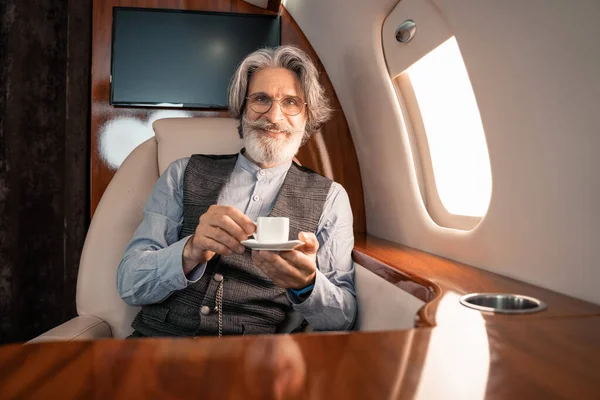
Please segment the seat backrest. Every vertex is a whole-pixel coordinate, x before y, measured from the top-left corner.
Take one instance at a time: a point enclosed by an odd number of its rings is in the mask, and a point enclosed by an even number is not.
[[[106,189],[92,219],[85,242],[80,263],[77,288],[77,310],[79,315],[95,316],[107,322],[112,330],[113,337],[120,338],[125,337],[131,333],[130,323],[139,309],[125,304],[116,291],[116,272],[126,246],[143,217],[143,208],[159,175],[175,160],[195,153],[210,154],[236,154],[243,146],[237,132],[237,121],[226,118],[169,118],[154,122],[155,136],[138,146],[124,161]]]

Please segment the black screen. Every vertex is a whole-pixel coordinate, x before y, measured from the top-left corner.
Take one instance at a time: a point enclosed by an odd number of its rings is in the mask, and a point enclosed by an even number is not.
[[[227,107],[227,90],[230,79],[243,58],[258,48],[280,46],[280,18],[275,16],[141,9],[116,7],[113,11],[113,24],[111,100],[112,105],[190,107],[194,108]]]

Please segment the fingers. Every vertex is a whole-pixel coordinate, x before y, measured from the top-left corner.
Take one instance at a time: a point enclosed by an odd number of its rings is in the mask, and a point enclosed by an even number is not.
[[[252,253],[252,258],[256,267],[260,269],[263,273],[271,279],[275,285],[284,288],[297,288],[306,286],[305,283],[307,279],[302,272],[287,262],[275,253],[268,251],[256,251],[255,249]]]
[[[252,221],[238,210],[232,207],[218,206],[211,206],[207,212],[200,217],[199,225],[208,225],[220,228],[239,241],[247,239],[250,234],[254,232],[255,228]],[[250,225],[246,224],[249,220]]]
[[[300,251],[296,250],[290,251],[284,251],[279,253],[279,257],[286,261],[292,265],[297,269],[304,273],[312,273],[316,268],[316,264],[314,255],[309,254],[305,254]]]
[[[225,247],[234,252],[241,254],[246,250],[240,243],[241,242],[237,240],[224,230],[218,227],[211,226],[207,226],[203,227],[199,230],[201,233],[200,237],[203,238],[210,239],[215,242]],[[205,243],[212,243],[210,240]],[[208,249],[214,251],[216,250]],[[224,253],[218,252],[220,254]]]
[[[221,222],[223,222],[227,225],[221,227],[226,230],[226,226],[231,227],[235,226],[240,227],[245,236],[242,240],[245,240],[251,234],[255,232],[256,226],[253,221],[239,210],[234,207],[228,206],[224,206],[214,205],[209,208],[207,214],[213,215],[217,218],[217,216],[228,217],[228,219],[221,219]],[[229,221],[233,222],[234,226],[230,224]]]
[[[200,217],[199,222],[194,235],[194,241],[193,246],[200,251],[206,250],[223,255],[231,255],[233,252],[243,254],[246,249],[239,243],[247,239],[249,235],[255,231],[255,226],[253,222],[240,211],[233,207],[225,206],[213,205]],[[193,252],[198,254],[198,251]]]
[[[316,255],[319,248],[319,243],[314,233],[308,232],[300,232],[298,235],[299,240],[303,241],[304,245],[298,247],[293,250],[299,251],[305,254],[311,254]]]
[[[209,251],[222,255],[231,255],[234,251],[223,244],[211,238],[205,237],[199,237],[197,240],[197,245],[203,249]]]
[[[252,257],[255,265],[279,287],[286,288],[300,289],[305,287],[314,282],[316,273],[316,263],[313,257],[297,251],[288,251],[278,254],[268,251],[255,251],[252,252]]]

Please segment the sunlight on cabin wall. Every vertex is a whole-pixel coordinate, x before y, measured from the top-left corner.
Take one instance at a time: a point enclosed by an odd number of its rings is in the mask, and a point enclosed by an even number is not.
[[[407,75],[412,85],[427,138],[436,186],[441,202],[449,213],[467,216],[483,216],[487,210],[490,201],[492,188],[490,162],[482,123],[473,90],[456,39],[452,37],[414,64],[403,73]]]
[[[109,121],[102,126],[99,135],[99,152],[102,160],[114,169],[118,169],[127,156],[138,146],[148,139],[154,136],[152,125],[156,120],[166,118],[185,118],[193,116],[187,112],[178,110],[163,110],[152,113],[145,122],[136,118],[126,117],[117,118]]]

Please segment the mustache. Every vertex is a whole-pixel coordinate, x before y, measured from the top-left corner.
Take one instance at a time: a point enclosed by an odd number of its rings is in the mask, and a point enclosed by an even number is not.
[[[264,131],[269,130],[278,131],[289,135],[298,131],[294,130],[291,126],[283,123],[273,123],[268,121],[262,120],[256,120],[252,121],[248,119],[244,115],[244,125],[248,128],[255,130],[262,130]]]

